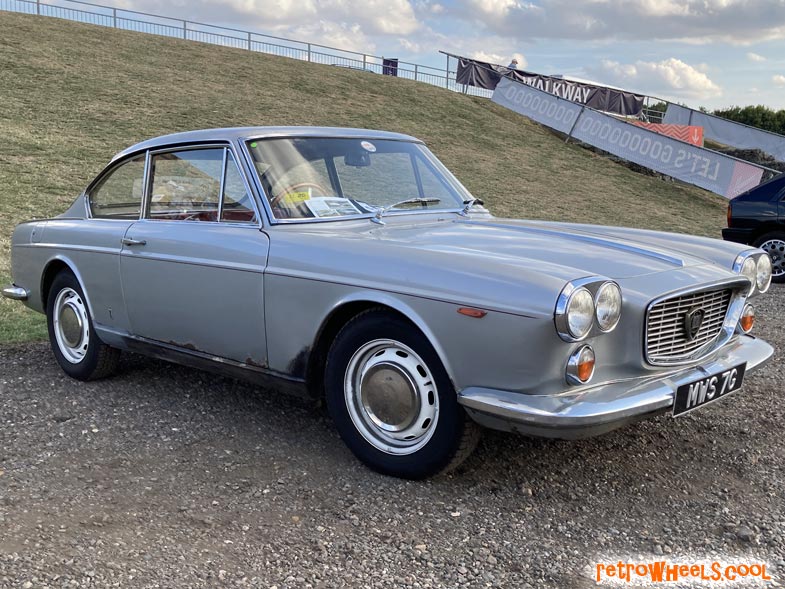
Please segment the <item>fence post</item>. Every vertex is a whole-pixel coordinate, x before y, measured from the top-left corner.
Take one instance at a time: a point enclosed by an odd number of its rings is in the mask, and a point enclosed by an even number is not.
[[[117,12],[116,8],[113,8],[112,10],[113,26],[115,28],[117,28]]]
[[[418,79],[418,64],[415,64],[414,67],[414,80],[417,81]]]
[[[248,50],[251,51],[252,49],[252,44],[251,35],[251,31],[247,32],[247,36]]]
[[[571,127],[569,132],[565,140],[565,143],[568,143],[571,137],[573,132],[579,121],[586,107],[585,105],[582,105],[581,111],[579,113],[575,121]]]
[[[187,21],[183,20],[183,39],[187,39]]]
[[[36,0],[36,14],[39,15],[41,14],[40,9],[40,0]]]
[[[311,60],[311,45],[309,42],[307,45],[307,61],[310,62]]]
[[[449,88],[449,78],[450,68],[449,70],[450,62],[450,56],[448,55],[446,56],[447,60],[446,70],[445,83],[445,88]]]
[[[366,54],[363,54],[363,69],[365,70],[367,66],[367,58]]]

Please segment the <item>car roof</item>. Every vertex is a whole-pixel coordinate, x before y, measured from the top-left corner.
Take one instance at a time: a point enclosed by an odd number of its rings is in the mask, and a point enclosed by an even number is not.
[[[214,141],[231,141],[241,139],[257,139],[287,137],[316,137],[382,139],[405,141],[422,142],[418,139],[408,135],[384,131],[353,128],[330,127],[288,126],[277,126],[275,127],[247,127],[219,128],[196,130],[165,135],[146,140],[131,146],[115,155],[112,162],[133,153],[149,149],[154,149],[183,144]]]

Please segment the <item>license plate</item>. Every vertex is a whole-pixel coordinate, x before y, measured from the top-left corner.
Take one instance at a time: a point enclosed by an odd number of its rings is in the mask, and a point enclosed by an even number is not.
[[[673,417],[678,416],[718,399],[741,388],[746,366],[746,362],[726,371],[679,386],[676,392],[673,408]]]

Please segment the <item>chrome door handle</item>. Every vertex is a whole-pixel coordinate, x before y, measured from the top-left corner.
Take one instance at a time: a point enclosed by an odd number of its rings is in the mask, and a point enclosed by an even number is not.
[[[128,238],[123,238],[122,240],[122,244],[128,246],[146,245],[146,240],[139,240]]]

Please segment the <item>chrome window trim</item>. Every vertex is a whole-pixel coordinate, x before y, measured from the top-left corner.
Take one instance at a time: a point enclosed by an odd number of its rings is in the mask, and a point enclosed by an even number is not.
[[[262,186],[250,152],[249,143],[253,141],[261,141],[271,139],[284,139],[288,138],[305,139],[354,139],[376,141],[394,141],[404,143],[410,143],[425,146],[424,141],[399,138],[380,138],[372,135],[352,137],[348,137],[337,134],[333,136],[317,135],[299,135],[294,137],[290,134],[283,133],[261,136],[248,136],[237,139],[241,146],[247,168],[261,201],[268,222],[271,226],[310,223],[318,223],[335,222],[366,219],[372,219],[376,213],[364,213],[356,215],[327,218],[308,218],[280,219],[276,218],[272,211],[267,194]],[[454,213],[459,214],[463,211],[463,204],[454,209],[422,210],[412,210],[390,211],[385,213],[385,217],[413,214],[433,213],[442,214]]]
[[[127,218],[112,218],[94,217],[90,203],[90,193],[109,175],[121,166],[138,157],[144,153],[145,160],[142,180],[143,184],[142,189],[142,194],[140,206],[140,217],[144,207],[149,157],[149,149],[144,151],[134,152],[121,159],[111,162],[98,174],[93,179],[87,186],[82,193],[82,197],[85,210],[85,219],[93,220],[133,222],[135,219]],[[136,220],[140,219],[139,215]]]
[[[647,364],[653,366],[664,367],[683,366],[697,363],[709,357],[712,353],[726,344],[734,336],[738,322],[748,297],[745,293],[748,289],[749,282],[745,277],[715,281],[697,286],[687,287],[666,293],[650,301],[646,309],[642,338],[643,356]],[[722,327],[717,336],[698,349],[688,358],[669,361],[654,361],[649,357],[647,341],[650,312],[655,305],[665,300],[685,295],[712,291],[720,289],[732,289],[733,291]]]
[[[221,222],[225,187],[227,167],[227,159],[228,149],[224,147],[222,155],[221,174],[218,197],[218,208],[216,222]]]
[[[146,221],[155,222],[170,221],[180,223],[191,223],[203,225],[208,224],[219,224],[229,226],[251,227],[255,229],[261,229],[263,224],[258,205],[255,201],[254,194],[241,167],[237,164],[238,160],[234,144],[230,140],[204,143],[170,146],[147,150],[148,164],[146,170],[147,176],[146,193],[144,199],[144,213],[138,221]],[[154,219],[148,216],[153,181],[152,172],[152,157],[164,153],[172,153],[180,151],[193,151],[200,149],[221,149],[223,153],[222,171],[219,190],[219,213],[216,221],[209,221]],[[220,220],[220,213],[222,208],[223,192],[225,185],[225,179],[228,160],[228,153],[231,153],[251,202],[257,221],[243,222],[225,222]]]
[[[240,162],[239,156],[235,144],[229,143],[228,152],[227,165],[228,169],[230,159],[234,163],[253,208],[256,219],[256,221],[240,222],[228,222],[222,221],[219,214],[219,222],[229,225],[233,225],[250,226],[259,229],[263,227],[263,218],[255,192],[254,192],[245,172]],[[223,179],[225,184],[226,171],[225,169]],[[223,191],[221,197],[221,203],[223,203]]]

